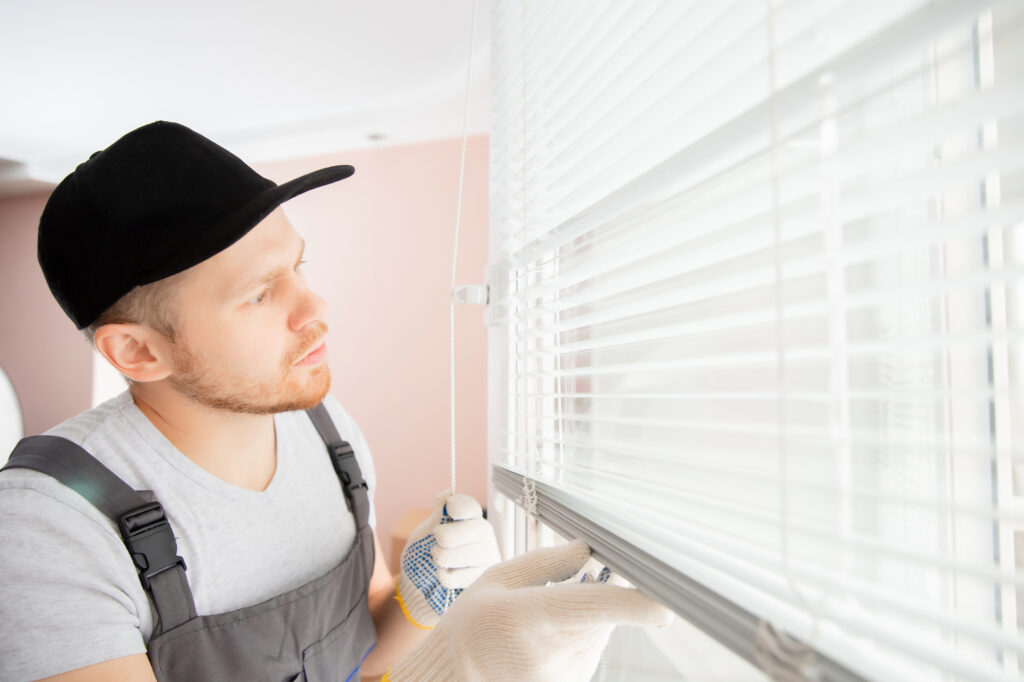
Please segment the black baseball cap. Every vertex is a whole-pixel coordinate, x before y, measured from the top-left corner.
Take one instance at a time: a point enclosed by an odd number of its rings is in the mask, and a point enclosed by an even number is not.
[[[319,169],[280,185],[258,174],[234,154],[181,124],[158,121],[133,130],[80,165],[54,189],[40,218],[37,257],[51,292],[79,330],[88,326],[131,289],[174,275],[213,256],[239,240],[282,203],[305,192],[347,178],[355,172],[350,164]]]

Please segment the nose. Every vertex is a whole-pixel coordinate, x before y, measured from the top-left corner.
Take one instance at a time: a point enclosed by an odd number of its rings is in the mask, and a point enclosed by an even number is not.
[[[310,323],[323,320],[326,315],[327,305],[325,300],[316,294],[302,281],[296,281],[296,300],[289,317],[289,326],[292,331],[300,331]]]

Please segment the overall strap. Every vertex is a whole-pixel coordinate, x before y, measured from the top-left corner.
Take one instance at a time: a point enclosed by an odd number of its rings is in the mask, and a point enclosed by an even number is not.
[[[369,506],[368,487],[363,477],[351,445],[341,438],[323,402],[306,411],[325,444],[342,487],[349,510],[354,515],[357,531],[367,526],[369,516]]]
[[[125,545],[137,568],[142,585],[153,598],[159,620],[156,629],[166,631],[196,616],[194,601],[185,574],[185,563],[177,553],[176,541],[161,505],[153,500],[150,491],[135,491],[80,446],[62,437],[41,435],[23,438],[14,449],[7,463],[1,470],[20,468],[32,469],[51,476],[78,493],[116,523]]]

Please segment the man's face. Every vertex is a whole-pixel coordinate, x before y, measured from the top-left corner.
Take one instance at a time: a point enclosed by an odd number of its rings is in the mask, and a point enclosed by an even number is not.
[[[330,377],[323,340],[327,332],[325,302],[309,290],[300,269],[305,245],[279,208],[233,245],[189,270],[175,296],[179,319],[173,347],[175,371],[168,379],[179,392],[203,405],[236,412],[263,414],[309,408],[321,401],[329,389]]]

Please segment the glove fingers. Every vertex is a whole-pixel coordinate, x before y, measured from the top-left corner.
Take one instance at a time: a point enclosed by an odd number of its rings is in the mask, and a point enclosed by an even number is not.
[[[608,624],[622,624],[659,627],[667,626],[674,617],[672,612],[637,589],[615,586],[599,583],[566,583],[544,587],[533,588],[530,592],[538,597],[549,617],[564,619],[566,627],[574,627],[586,622],[595,625]]]
[[[453,568],[439,568],[437,573],[440,584],[447,589],[463,589],[468,587],[482,575],[486,569],[486,566],[471,566],[473,567]]]
[[[432,555],[436,564],[441,568],[448,568],[452,569],[470,567],[477,567],[486,568],[500,561],[500,557],[496,545],[491,541],[490,543],[478,543],[452,548],[447,548],[436,545],[432,550]]]
[[[455,494],[446,497],[445,504],[445,512],[452,520],[461,520],[482,517],[482,509],[479,503],[472,496],[464,494]]]
[[[494,531],[490,524],[482,518],[471,519],[446,523],[434,529],[434,534],[438,545],[448,548],[452,548],[475,543],[494,543]]]
[[[581,540],[576,540],[565,545],[532,551],[491,567],[482,578],[489,582],[497,583],[509,588],[543,585],[548,582],[562,581],[574,575],[586,562],[590,555],[589,547]]]
[[[447,490],[439,494],[435,499],[433,511],[429,518],[419,524],[409,535],[409,541],[413,542],[431,533],[435,527],[440,525],[444,515],[446,498],[450,497]]]

